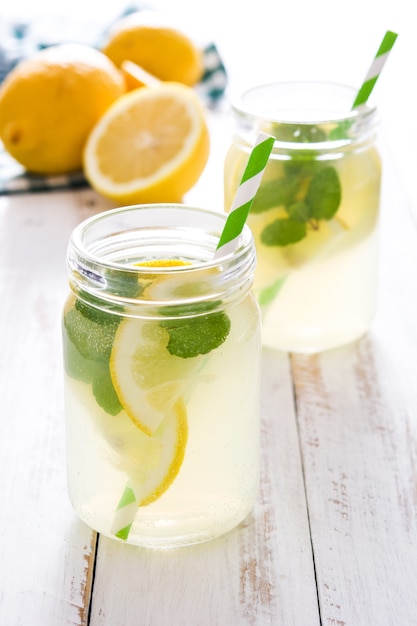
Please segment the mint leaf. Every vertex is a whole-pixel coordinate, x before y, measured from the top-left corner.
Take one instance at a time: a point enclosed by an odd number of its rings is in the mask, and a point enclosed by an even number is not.
[[[90,383],[92,379],[91,362],[81,355],[66,333],[64,332],[63,336],[64,350],[64,365],[66,373],[71,377],[82,382]]]
[[[300,180],[307,177],[311,175],[313,171],[316,167],[316,160],[315,162],[316,153],[312,152],[307,155],[303,151],[303,156],[297,155],[292,155],[290,160],[284,162],[283,167],[288,176],[297,176]]]
[[[110,370],[108,365],[100,364],[102,366],[100,367],[93,368],[92,390],[98,405],[110,415],[115,416],[123,409],[113,385],[111,377]]]
[[[113,270],[109,269],[106,273],[106,280],[109,291],[114,294],[124,297],[129,297],[133,298],[140,294],[143,289],[138,280],[138,276],[135,270]]]
[[[110,374],[109,361],[115,333],[119,324],[120,318],[96,309],[76,299],[75,306],[68,311],[64,318],[64,343],[65,365],[68,376],[92,385],[92,390],[98,405],[111,415],[116,415],[123,410],[113,385]]]
[[[197,317],[163,321],[159,324],[168,331],[170,337],[167,347],[170,354],[183,358],[189,358],[208,353],[217,348],[224,342],[228,335],[230,330],[230,319],[224,312],[217,312]]]
[[[285,246],[302,240],[307,234],[306,224],[304,223],[294,221],[289,218],[280,218],[265,227],[261,234],[261,241],[268,246]]]
[[[116,323],[114,314],[101,309],[102,302],[97,298],[90,294],[86,295],[84,291],[78,295],[88,298],[88,301],[94,306],[92,306],[79,298],[75,299],[74,308],[82,314],[86,318],[101,325]],[[122,312],[123,310],[122,306],[112,305],[112,310]]]
[[[251,213],[260,213],[274,207],[285,205],[292,201],[298,189],[299,181],[297,177],[293,176],[289,176],[267,181],[261,185],[256,194],[251,207]]]
[[[120,318],[98,310],[78,301],[77,307],[81,307],[81,311],[76,308],[71,308],[66,314],[64,320],[64,325],[69,339],[74,345],[80,354],[85,358],[105,362],[109,360],[115,333],[120,322]]]
[[[329,139],[334,140],[342,139],[346,139],[349,135],[350,129],[354,123],[353,119],[349,120],[343,120],[339,122],[336,127],[332,129],[329,133]]]
[[[287,211],[291,220],[302,223],[308,222],[311,217],[311,210],[309,206],[305,201],[299,201],[294,203],[287,207]]]
[[[313,176],[305,200],[309,206],[311,211],[311,217],[318,220],[322,219],[329,220],[334,216],[338,209],[341,201],[341,186],[338,174],[334,167],[328,166],[318,170]]]

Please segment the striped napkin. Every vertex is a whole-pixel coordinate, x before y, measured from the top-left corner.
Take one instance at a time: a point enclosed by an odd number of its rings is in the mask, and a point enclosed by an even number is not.
[[[6,22],[0,18],[0,84],[14,66],[20,61],[31,56],[36,52],[50,46],[65,42],[77,42],[100,48],[108,28],[94,23],[84,22],[56,16],[39,18],[30,22]],[[0,195],[81,188],[89,186],[81,170],[69,174],[56,176],[42,176],[29,173],[5,151],[0,140]],[[222,60],[214,43],[208,43],[203,50],[204,72],[201,80],[194,88],[207,106],[212,107],[219,102],[225,91],[227,83],[227,74]],[[122,17],[140,9],[136,6],[125,10]]]

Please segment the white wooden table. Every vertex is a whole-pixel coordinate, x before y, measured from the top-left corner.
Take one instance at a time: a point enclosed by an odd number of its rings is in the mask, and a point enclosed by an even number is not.
[[[73,515],[66,493],[60,323],[61,310],[67,291],[65,256],[69,233],[83,218],[110,206],[90,190],[0,198],[0,412],[1,426],[0,449],[0,625],[5,626],[264,626],[411,626],[417,623],[417,289],[415,279],[417,264],[417,235],[399,181],[388,171],[385,183],[389,206],[395,190],[395,210],[384,210],[382,221],[380,298],[377,317],[368,335],[354,344],[316,356],[295,356],[266,350],[263,356],[262,425],[262,479],[260,495],[253,513],[235,530],[214,542],[173,550],[150,550],[126,546],[96,535]],[[221,162],[218,153],[187,200],[205,205],[220,201],[221,185],[212,183],[220,174]],[[223,133],[223,119],[212,117],[214,137]]]

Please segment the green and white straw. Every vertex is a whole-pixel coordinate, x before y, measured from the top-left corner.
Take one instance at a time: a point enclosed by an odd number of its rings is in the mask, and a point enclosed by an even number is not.
[[[215,258],[226,255],[236,249],[251,206],[258,189],[274,143],[274,138],[264,133],[259,133],[251,153],[233,202],[215,253]],[[132,481],[128,480],[115,511],[110,533],[126,542],[136,515],[141,498],[137,495],[142,491],[139,485],[134,485]]]
[[[387,31],[384,36],[376,55],[370,67],[363,83],[358,92],[352,107],[354,109],[366,103],[375,85],[391,51],[398,35],[391,31]]]
[[[111,533],[122,540],[126,541],[129,535],[130,530],[137,513],[140,501],[136,494],[137,494],[137,490],[129,479],[124,489],[115,512],[111,529]]]
[[[214,257],[215,259],[233,252],[237,247],[241,233],[243,229],[253,201],[260,184],[263,175],[274,143],[274,138],[261,131],[256,140],[235,196],[222,233],[220,237]]]

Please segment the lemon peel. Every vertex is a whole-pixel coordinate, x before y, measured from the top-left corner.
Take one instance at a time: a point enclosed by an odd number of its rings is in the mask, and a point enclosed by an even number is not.
[[[142,10],[125,17],[115,23],[103,48],[103,52],[119,67],[126,61],[130,61],[142,67],[146,72],[163,81],[176,81],[192,86],[201,78],[203,71],[203,57],[202,53],[189,36],[168,16],[162,12]]]
[[[65,173],[81,167],[84,146],[90,132],[97,121],[110,105],[126,91],[123,75],[104,54],[88,46],[79,44],[60,44],[41,51],[19,63],[7,76],[0,88],[0,137],[7,151],[28,170],[42,174],[56,174]]]
[[[172,414],[165,419],[154,434],[153,438],[159,440],[162,445],[160,458],[157,467],[151,472],[149,472],[141,488],[141,498],[139,502],[139,506],[146,506],[159,499],[168,489],[172,484],[177,476],[183,463],[188,437],[188,422],[186,409],[184,401],[180,398],[174,405]]]
[[[90,135],[86,144],[83,161],[85,174],[93,188],[103,195],[122,204],[153,202],[179,202],[187,191],[192,188],[203,172],[209,156],[209,133],[203,106],[193,90],[178,83],[164,83],[157,87],[144,87],[125,94],[114,103],[99,120]]]

